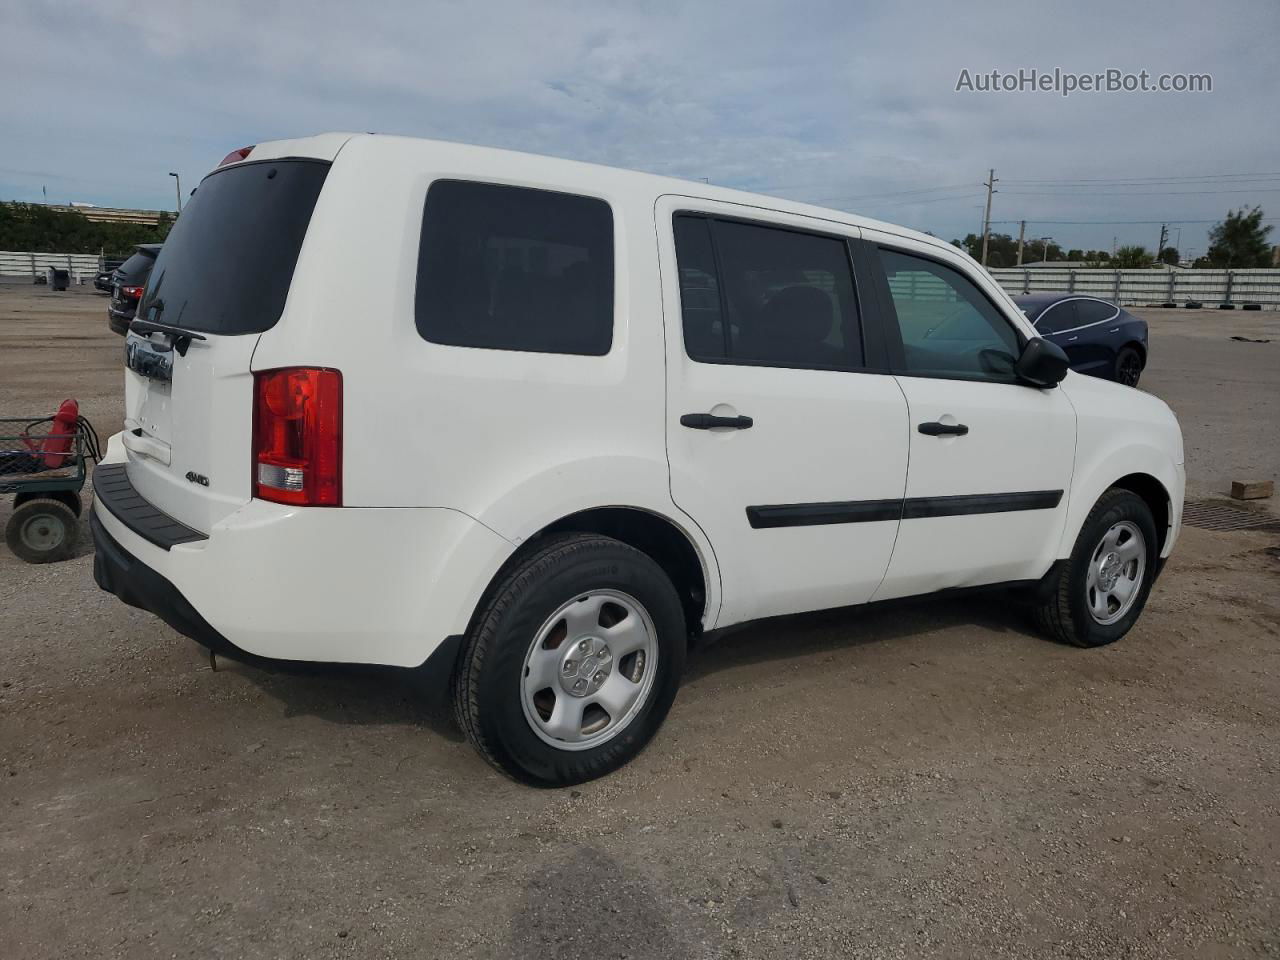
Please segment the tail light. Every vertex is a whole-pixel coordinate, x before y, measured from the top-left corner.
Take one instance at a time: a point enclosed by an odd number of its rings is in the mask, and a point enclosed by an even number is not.
[[[303,506],[341,506],[342,386],[341,373],[334,369],[297,367],[255,373],[254,432],[254,496],[279,503]]]
[[[121,286],[120,291],[123,296],[133,299],[140,299],[145,288],[141,286]]]

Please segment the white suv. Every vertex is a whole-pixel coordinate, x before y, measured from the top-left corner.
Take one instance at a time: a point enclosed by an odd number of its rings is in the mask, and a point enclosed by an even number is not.
[[[1180,428],[1167,407],[1152,395],[1072,373],[985,271],[956,249],[927,235],[832,211],[709,186],[507,151],[385,136],[333,134],[237,150],[202,182],[163,246],[126,343],[126,421],[94,475],[95,576],[100,586],[228,656],[409,666],[451,683],[458,722],[486,758],[512,776],[541,785],[580,782],[625,764],[653,735],[673,702],[691,637],[746,620],[984,585],[1021,585],[1049,635],[1086,647],[1114,641],[1132,627],[1178,534],[1185,479]]]

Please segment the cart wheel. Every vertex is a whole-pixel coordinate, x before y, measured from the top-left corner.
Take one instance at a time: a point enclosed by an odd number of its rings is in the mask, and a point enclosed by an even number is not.
[[[13,500],[15,509],[25,503],[33,500],[44,499],[54,500],[63,503],[71,509],[77,518],[81,516],[83,508],[82,499],[78,492],[70,490],[57,490],[38,493],[18,493]]]
[[[77,519],[70,507],[58,500],[41,498],[26,501],[15,509],[6,527],[6,540],[13,553],[28,563],[54,562],[69,558],[72,554],[78,537]]]

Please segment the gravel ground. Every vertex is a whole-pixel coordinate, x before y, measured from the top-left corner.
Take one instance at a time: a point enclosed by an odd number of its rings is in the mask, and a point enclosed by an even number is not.
[[[649,750],[621,773],[572,790],[530,791],[493,774],[403,676],[377,671],[266,672],[223,662],[215,673],[197,646],[93,587],[88,551],[63,564],[34,568],[0,550],[0,917],[4,957],[585,957],[1280,957],[1280,535],[1187,530],[1137,629],[1114,647],[1082,652],[1038,639],[1000,597],[921,601],[771,621],[728,633],[696,649],[672,716]],[[1211,495],[1239,472],[1275,478],[1280,321],[1264,315],[1149,311],[1155,352],[1144,386],[1167,398],[1183,418],[1191,491]],[[43,410],[74,393],[105,435],[120,419],[120,340],[106,332],[103,297],[0,288],[0,410]],[[1248,328],[1272,345],[1226,340]]]

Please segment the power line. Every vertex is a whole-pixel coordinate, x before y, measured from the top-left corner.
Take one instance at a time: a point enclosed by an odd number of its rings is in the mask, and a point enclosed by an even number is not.
[[[835,197],[821,198],[816,202],[833,202],[845,200],[860,200],[889,198],[959,189],[970,189],[975,185],[966,183],[952,185],[931,187],[877,194],[846,195]]]
[[[1037,196],[1086,197],[1092,196],[1107,197],[1138,197],[1206,195],[1217,194],[1253,194],[1275,192],[1280,192],[1280,187],[1261,187],[1248,189],[1227,190],[1175,191],[1148,191],[1138,192],[1118,190],[1112,191],[1087,191],[1075,192],[1053,191],[1025,191],[1015,190],[1007,191],[1010,195]]]
[[[1268,179],[1280,177],[1280,172],[1264,172],[1249,174],[1215,174],[1176,176],[1104,178],[1061,178],[1008,180],[1007,183],[1032,184],[1136,184],[1155,182],[1162,183],[1172,183],[1188,181],[1246,179]]]
[[[1152,225],[1165,223],[1186,225],[1191,224],[1220,223],[1220,218],[1202,219],[1187,219],[1167,218],[1163,220],[1058,220],[1034,218],[1028,218],[1028,223],[1058,225],[1104,225],[1113,224]],[[993,224],[1010,224],[1020,222],[1016,220],[1007,220],[1003,221],[992,221]],[[1280,217],[1262,218],[1262,222],[1280,221]]]

